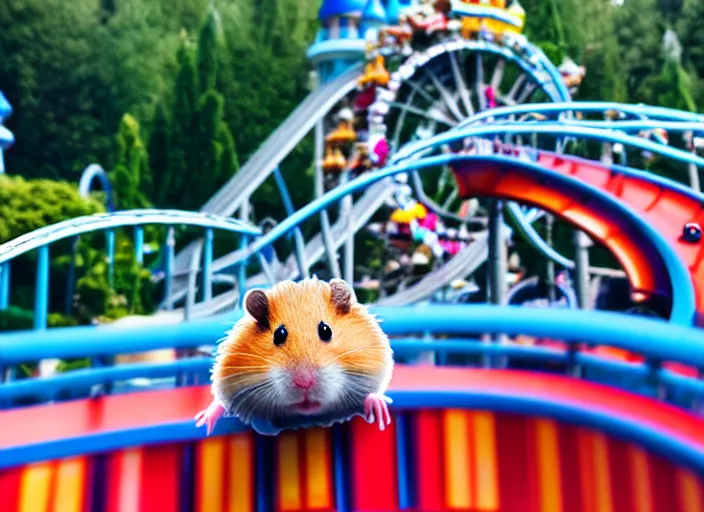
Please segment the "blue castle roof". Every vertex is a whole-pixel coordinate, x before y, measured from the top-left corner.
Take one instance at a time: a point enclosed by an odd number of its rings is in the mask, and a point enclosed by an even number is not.
[[[366,0],[324,0],[319,12],[319,19],[324,20],[331,17],[345,15],[355,13],[361,13],[364,9],[366,4]]]
[[[0,119],[2,119],[8,117],[12,112],[12,108],[11,106],[1,91],[0,93]]]
[[[371,22],[369,21],[384,23],[386,20],[386,12],[383,5],[380,0],[368,0],[363,12],[362,16],[362,20],[364,21]]]

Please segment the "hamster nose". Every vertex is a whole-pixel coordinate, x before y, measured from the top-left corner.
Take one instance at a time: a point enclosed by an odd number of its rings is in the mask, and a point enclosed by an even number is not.
[[[306,390],[312,388],[315,382],[315,376],[312,370],[297,370],[293,375],[293,381],[295,385],[299,388]]]

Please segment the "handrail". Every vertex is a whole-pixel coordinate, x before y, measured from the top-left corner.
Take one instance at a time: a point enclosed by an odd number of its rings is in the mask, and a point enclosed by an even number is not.
[[[256,236],[262,234],[260,229],[238,220],[205,213],[176,210],[136,209],[104,214],[96,214],[70,219],[38,229],[0,245],[0,264],[36,248],[67,238],[94,231],[112,229],[129,226],[136,226],[150,224],[158,224],[171,225],[177,224],[195,226],[222,230],[245,235]]]
[[[397,307],[372,306],[369,311],[381,318],[384,331],[390,336],[409,336],[427,333],[448,335],[491,334],[522,335],[607,346],[642,355],[649,359],[676,362],[697,367],[704,367],[704,331],[648,317],[630,316],[625,323],[623,314],[610,312],[573,309],[525,308],[518,306],[472,305],[430,305]],[[242,316],[239,311],[205,320],[198,320],[177,324],[134,327],[87,326],[52,329],[44,332],[24,331],[7,333],[0,336],[0,364],[11,365],[44,359],[109,356],[171,348],[181,349],[207,345],[214,345],[224,338],[226,331]]]
[[[397,152],[391,160],[392,164],[400,162],[427,151],[437,146],[471,137],[501,136],[534,133],[559,137],[581,137],[587,139],[610,143],[619,143],[666,156],[678,161],[695,164],[700,167],[704,167],[704,159],[692,153],[658,143],[652,142],[643,138],[625,134],[612,130],[575,126],[557,122],[543,122],[539,123],[514,123],[483,125],[473,127],[457,128],[409,145]]]
[[[550,102],[548,103],[540,103],[524,104],[497,108],[487,111],[481,112],[462,121],[455,129],[474,124],[489,118],[497,119],[503,117],[533,113],[543,114],[571,112],[599,112],[616,111],[643,117],[675,121],[704,122],[704,115],[673,109],[642,104],[627,104],[615,102]]]

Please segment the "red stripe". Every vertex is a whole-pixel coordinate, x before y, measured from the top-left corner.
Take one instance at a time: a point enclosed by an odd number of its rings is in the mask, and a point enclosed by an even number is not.
[[[119,512],[119,499],[121,479],[120,463],[122,452],[113,452],[107,457],[106,464],[106,472],[107,474],[104,480],[106,484],[106,491],[105,504],[106,508],[105,512]]]
[[[9,512],[16,511],[19,506],[19,497],[22,468],[14,468],[0,471],[0,510]]]
[[[443,456],[441,412],[434,410],[421,410],[416,413],[416,436],[415,451],[417,455],[416,466],[416,479],[414,483],[417,490],[417,506],[419,510],[430,511],[439,511],[444,509],[443,480]]]
[[[611,483],[613,506],[613,510],[619,512],[637,512],[636,505],[633,501],[632,481],[629,445],[622,441],[614,438],[607,438],[609,455],[609,459]]]
[[[577,440],[577,428],[570,425],[560,424],[558,431],[559,447],[561,455],[561,473],[563,504],[563,512],[584,512],[584,504],[581,498],[582,492],[581,488],[579,446]]]
[[[530,483],[526,477],[530,466],[528,461],[526,421],[523,417],[509,414],[496,413],[498,470],[499,476],[499,493],[501,508],[501,512],[535,512],[529,504],[536,503],[530,496],[537,490],[532,490]]]
[[[362,418],[355,418],[350,424],[351,440],[351,481],[353,485],[353,509],[368,512],[381,511],[388,512],[398,510],[396,443],[395,425],[394,421],[385,431],[380,431],[376,424],[367,424]]]
[[[140,506],[143,511],[157,510],[161,512],[179,512],[179,488],[180,468],[183,446],[174,444],[169,445],[157,445],[144,448],[142,459],[142,467],[143,483],[141,487]]]
[[[666,511],[675,510],[677,499],[675,476],[677,468],[667,461],[648,452],[648,458],[650,462],[651,476],[651,484],[653,487],[653,496],[654,504],[653,509],[656,511]]]

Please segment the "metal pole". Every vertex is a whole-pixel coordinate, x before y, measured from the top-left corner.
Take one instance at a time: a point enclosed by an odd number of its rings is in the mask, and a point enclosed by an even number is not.
[[[173,310],[172,289],[173,285],[174,257],[175,249],[175,235],[173,226],[169,226],[166,239],[165,248],[166,251],[164,260],[165,262],[164,268],[165,274],[165,294],[166,310]]]
[[[11,265],[9,261],[8,261],[1,265],[0,266],[0,310],[4,310],[8,309],[10,300],[9,301],[10,289],[11,269]]]
[[[505,301],[506,291],[506,251],[505,242],[503,234],[503,217],[501,203],[497,200],[492,200],[490,204],[489,217],[489,268],[490,280],[491,300],[492,304],[503,305]]]
[[[46,329],[48,316],[49,292],[49,245],[44,245],[39,248],[38,264],[36,276],[35,299],[35,306],[34,329],[39,330]]]
[[[553,304],[556,299],[556,282],[555,264],[553,260],[548,258],[547,265],[548,295],[549,304]],[[553,230],[554,218],[551,214],[546,214],[546,242],[551,249],[553,245]]]
[[[247,291],[246,279],[246,275],[248,259],[246,258],[239,264],[238,271],[238,276],[237,278],[239,294],[238,300],[240,309],[242,308],[244,303],[244,297]],[[247,246],[249,241],[249,237],[243,233],[241,237],[240,248],[244,250]]]
[[[244,300],[244,296],[247,290],[246,279],[246,275],[248,260],[246,258],[238,265],[237,285],[239,294],[237,307],[242,307]],[[250,203],[248,197],[242,204],[240,211],[240,219],[242,222],[249,223],[250,219]],[[240,249],[245,249],[249,242],[249,237],[242,233],[240,241]]]
[[[688,167],[690,183],[692,188],[698,192],[701,192],[701,187],[700,183],[698,167],[694,163],[690,162]],[[691,132],[685,132],[685,139],[689,148],[694,155],[696,153],[696,149],[694,143],[694,134]]]
[[[142,265],[144,261],[144,232],[143,228],[138,226],[139,227],[135,227],[135,240],[134,244],[135,256],[136,262],[140,265]]]
[[[208,303],[212,298],[212,271],[213,249],[213,241],[214,237],[212,228],[208,228],[205,233],[205,242],[203,262],[202,284],[203,288],[203,301]]]
[[[348,194],[342,201],[341,210],[341,215],[346,217],[346,234],[344,264],[344,279],[352,286],[354,282],[354,222],[352,218],[352,194]],[[349,180],[349,170],[342,173],[340,180],[340,185],[345,185]]]
[[[327,252],[329,267],[332,277],[337,278],[341,278],[341,273],[338,258],[337,250],[332,239],[330,223],[327,210],[322,210],[320,214],[322,238]],[[314,150],[315,168],[315,191],[316,199],[324,195],[324,179],[322,166],[324,139],[323,128],[323,119],[317,121],[315,128],[315,146]]]
[[[583,309],[590,309],[589,262],[589,248],[592,244],[591,240],[583,231],[575,231],[574,235],[575,253],[575,285],[578,299],[579,307]]]
[[[489,237],[488,272],[489,290],[489,299],[492,304],[503,305],[506,300],[506,280],[507,264],[505,239],[503,235],[503,217],[501,200],[490,200],[489,209],[488,233]],[[505,366],[505,359],[498,359],[487,355],[482,357],[482,364],[485,368]],[[505,336],[501,334],[484,337],[484,343],[501,343]]]
[[[77,246],[80,237],[76,236],[71,241],[71,257],[66,287],[65,306],[65,314],[69,316],[72,312],[72,307],[75,283],[76,259]]]
[[[114,230],[108,230],[106,233],[107,250],[108,264],[108,284],[110,289],[113,290],[114,278],[114,262],[115,240],[115,234]]]

